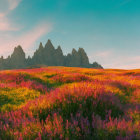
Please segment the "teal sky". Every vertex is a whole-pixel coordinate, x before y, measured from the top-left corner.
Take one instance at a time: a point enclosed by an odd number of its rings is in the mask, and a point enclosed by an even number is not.
[[[106,68],[120,68],[127,69],[140,68],[140,4],[140,0],[0,0],[0,55],[4,55],[6,57],[11,54],[15,46],[19,44],[21,45],[26,53],[27,54],[32,56],[34,51],[37,49],[40,42],[46,43],[48,39],[51,39],[56,48],[60,44],[65,54],[71,52],[72,48],[76,48],[83,47],[89,56],[90,62],[97,61]]]

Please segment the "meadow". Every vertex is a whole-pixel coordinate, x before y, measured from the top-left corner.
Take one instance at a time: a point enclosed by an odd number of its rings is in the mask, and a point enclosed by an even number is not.
[[[55,139],[77,140],[95,140],[140,140],[140,69],[134,70],[108,69],[101,69],[57,67],[47,67],[45,68],[28,69],[14,70],[0,71],[0,140],[51,140]]]

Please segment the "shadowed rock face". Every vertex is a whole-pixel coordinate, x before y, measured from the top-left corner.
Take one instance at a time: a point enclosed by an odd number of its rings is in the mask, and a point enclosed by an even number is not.
[[[11,68],[23,68],[27,65],[26,64],[25,54],[21,46],[17,46],[19,47],[15,47],[14,51],[11,56],[9,64],[10,63],[11,64]]]
[[[93,62],[93,64],[91,64],[91,67],[95,68],[99,68],[103,69],[103,67],[99,64],[97,62]]]
[[[41,42],[39,46],[39,47],[34,53],[33,57],[31,59],[30,55],[26,60],[25,53],[21,46],[15,47],[13,53],[5,59],[4,60],[3,55],[0,59],[0,69],[16,69],[25,68],[34,65],[39,65],[56,66],[60,66],[77,67],[96,68],[104,68],[96,62],[95,62],[92,64],[89,63],[89,59],[84,49],[83,48],[79,48],[78,52],[74,49],[73,48],[72,52],[65,56],[64,57],[63,52],[60,46],[59,45],[57,49],[56,50],[50,40],[48,40],[48,41],[44,47]]]

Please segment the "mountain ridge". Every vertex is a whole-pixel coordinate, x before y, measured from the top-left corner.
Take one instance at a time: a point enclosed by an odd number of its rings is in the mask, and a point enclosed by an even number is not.
[[[39,46],[34,53],[32,57],[28,56],[28,58],[25,57],[26,55],[24,51],[20,45],[14,48],[14,50],[12,54],[6,58],[4,60],[3,55],[0,59],[0,68],[1,70],[10,69],[20,69],[29,67],[33,65],[38,65],[55,66],[59,66],[76,67],[91,68],[95,68],[102,69],[103,67],[99,64],[97,62],[93,62],[93,64],[91,64],[89,63],[89,59],[84,49],[83,48],[79,48],[77,52],[77,50],[73,48],[71,53],[69,53],[66,55],[64,55],[60,45],[55,49],[50,39],[49,38],[47,42],[44,47],[41,41],[39,45]]]

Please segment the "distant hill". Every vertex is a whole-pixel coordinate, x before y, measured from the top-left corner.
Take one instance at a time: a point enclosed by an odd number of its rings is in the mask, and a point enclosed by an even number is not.
[[[39,46],[39,47],[34,53],[33,57],[31,59],[30,55],[27,59],[25,56],[25,53],[20,45],[14,48],[14,50],[12,54],[5,59],[4,60],[3,55],[0,59],[0,69],[18,69],[31,67],[48,66],[60,66],[75,67],[94,68],[102,69],[103,67],[99,64],[97,62],[93,62],[93,64],[91,64],[89,63],[89,59],[84,49],[83,48],[79,48],[77,52],[74,48],[71,53],[69,53],[66,55],[64,55],[62,50],[60,46],[59,45],[57,49],[56,50],[50,40],[49,39],[44,47],[41,42]]]

